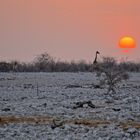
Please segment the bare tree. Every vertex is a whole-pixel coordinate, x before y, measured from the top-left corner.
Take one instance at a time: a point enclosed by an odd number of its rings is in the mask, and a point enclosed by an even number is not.
[[[43,53],[39,55],[35,58],[35,66],[38,66],[36,67],[40,70],[38,71],[44,71],[42,72],[47,71],[51,71],[49,69],[51,68],[49,67],[52,62],[53,62],[53,58],[46,52],[44,53]]]
[[[12,72],[17,72],[18,70],[19,62],[17,61],[11,61],[11,63],[10,63],[12,68]]]
[[[106,57],[102,59],[104,60],[103,61],[99,66],[98,71],[96,71],[96,73],[100,80],[100,84],[105,85],[107,85],[108,89],[107,93],[109,94],[112,93],[116,93],[116,89],[119,83],[120,83],[124,80],[127,80],[129,77],[128,73],[123,69],[120,68],[117,64],[115,59],[114,58]]]

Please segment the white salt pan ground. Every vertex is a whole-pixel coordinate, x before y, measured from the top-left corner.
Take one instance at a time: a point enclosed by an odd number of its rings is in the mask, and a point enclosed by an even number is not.
[[[130,73],[130,79],[119,87],[115,96],[115,100],[112,100],[106,93],[106,88],[96,88],[97,83],[97,79],[93,73],[8,73],[0,73],[0,116],[47,116],[59,118],[62,120],[75,119],[100,120],[105,120],[113,122],[107,125],[100,125],[96,127],[92,127],[84,125],[74,124],[65,124],[52,130],[51,125],[19,123],[15,124],[8,124],[0,125],[0,139],[7,140],[17,139],[18,140],[36,139],[47,140],[103,140],[140,140],[140,129],[130,125],[126,130],[125,130],[118,126],[119,122],[126,122],[131,121],[140,123],[140,73]],[[74,109],[75,103],[80,101],[90,101],[97,107],[93,108],[90,107],[85,105],[86,106],[80,108]]]

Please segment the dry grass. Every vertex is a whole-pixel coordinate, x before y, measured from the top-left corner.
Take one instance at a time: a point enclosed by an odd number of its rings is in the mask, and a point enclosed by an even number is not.
[[[92,127],[94,127],[100,125],[106,125],[110,123],[109,121],[95,120],[78,119],[70,120],[61,121],[61,119],[57,119],[52,117],[45,117],[39,116],[27,117],[23,117],[7,116],[6,117],[5,116],[1,117],[0,118],[0,124],[4,124],[17,123],[21,123],[36,124],[34,123],[41,124],[52,124],[54,120],[55,121],[59,121],[64,123],[62,124],[73,124],[82,125],[86,125]]]
[[[53,121],[53,118],[51,117],[44,117],[40,116],[26,117],[22,117],[8,116],[4,117],[6,116],[2,116],[1,118],[0,116],[0,124],[4,124],[15,123],[26,123],[31,124],[32,122],[32,124],[34,123],[45,124],[43,123],[48,124]]]
[[[100,125],[107,125],[111,123],[109,121],[101,120],[92,120],[80,119],[76,119],[74,120],[68,120],[64,123],[70,124],[83,125],[91,127],[96,127]]]
[[[55,121],[59,123],[60,122],[63,124],[70,124],[83,125],[91,127],[98,127],[100,125],[108,125],[112,123],[115,123],[116,125],[117,126],[123,129],[123,130],[127,130],[129,127],[133,127],[139,129],[140,129],[140,122],[129,121],[127,122],[108,121],[104,120],[96,120],[80,119],[75,119],[63,120],[52,117],[44,116],[40,116],[24,117],[7,116],[3,116],[1,117],[0,118],[0,125],[8,124],[13,123],[17,124],[18,123],[36,124],[53,124],[54,120]]]
[[[137,129],[140,129],[140,122],[129,121],[127,122],[120,122],[120,124],[118,126],[124,130],[126,130],[130,127],[133,127]]]

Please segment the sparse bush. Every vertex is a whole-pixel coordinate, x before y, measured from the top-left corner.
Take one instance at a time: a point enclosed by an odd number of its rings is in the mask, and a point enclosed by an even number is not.
[[[11,61],[10,63],[11,67],[11,71],[14,72],[19,72],[21,68],[21,66],[20,62],[16,61]]]
[[[11,67],[10,63],[8,63],[3,61],[1,62],[0,63],[0,71],[3,72],[10,72]]]
[[[115,59],[114,58],[106,57],[107,58],[103,58],[103,62],[102,63],[98,65],[98,70],[96,72],[98,78],[99,76],[100,82],[100,84],[103,85],[107,85],[108,89],[108,93],[107,91],[108,95],[110,92],[115,93],[116,93],[116,89],[119,83],[120,83],[124,80],[127,80],[129,77],[128,73],[123,69],[120,68],[117,64]]]
[[[119,64],[120,68],[124,69],[131,72],[140,72],[140,63],[131,62],[127,61],[128,62],[122,62]]]
[[[0,72],[93,72],[98,71],[98,64],[102,67],[111,67],[107,65],[113,65],[117,62],[113,62],[116,60],[109,58],[104,58],[103,61],[104,62],[98,63],[94,65],[91,62],[87,63],[87,62],[83,60],[79,61],[72,61],[70,62],[57,60],[57,61],[51,56],[46,52],[35,57],[34,61],[28,62],[28,63],[16,61],[7,62],[5,61],[0,61]],[[122,71],[123,69],[129,72],[140,72],[140,63],[130,62],[126,61],[128,62],[122,62],[119,64],[117,64],[117,68],[118,66]],[[108,62],[109,60],[109,64]]]

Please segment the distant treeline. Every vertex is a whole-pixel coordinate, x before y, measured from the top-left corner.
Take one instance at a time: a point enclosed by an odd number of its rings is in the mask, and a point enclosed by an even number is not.
[[[48,53],[44,53],[39,55],[33,60],[35,61],[28,63],[22,63],[17,61],[13,61],[9,62],[3,61],[0,62],[0,72],[90,72],[95,70],[94,64],[90,63],[88,63],[85,61],[84,60],[76,62],[74,61],[70,62],[56,61]],[[115,61],[115,62],[117,66],[130,72],[140,72],[140,63],[129,62],[125,62],[117,63],[117,61]],[[101,65],[106,62],[102,61],[100,63],[99,61],[96,65],[100,66]]]

